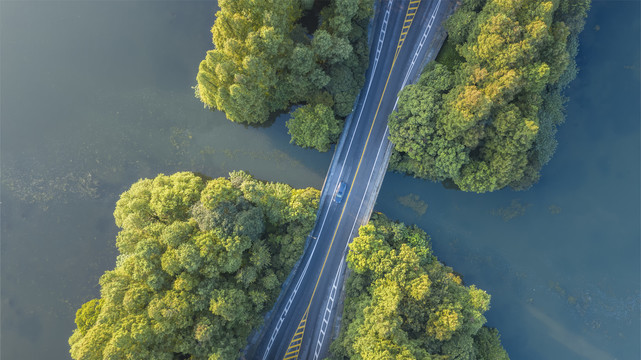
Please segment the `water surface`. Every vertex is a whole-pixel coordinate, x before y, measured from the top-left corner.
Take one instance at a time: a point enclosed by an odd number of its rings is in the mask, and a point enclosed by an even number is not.
[[[489,325],[499,328],[504,345],[513,359],[639,359],[640,232],[639,227],[640,175],[639,3],[631,1],[595,1],[581,37],[581,47],[577,61],[581,71],[566,93],[571,99],[567,106],[567,119],[557,135],[559,143],[555,156],[543,170],[541,181],[528,191],[518,192],[507,190],[481,195],[445,190],[438,184],[424,182],[396,174],[387,176],[379,196],[377,209],[409,223],[417,223],[432,235],[433,248],[440,259],[464,275],[464,281],[478,285],[492,294],[492,308],[487,315]],[[409,193],[418,194],[428,207],[422,216],[397,200]]]
[[[112,214],[118,195],[139,178],[185,170],[199,171],[212,176],[224,176],[234,169],[245,169],[261,179],[286,182],[298,187],[321,186],[332,156],[291,146],[282,117],[270,128],[250,128],[229,123],[221,113],[205,110],[192,93],[198,64],[211,46],[210,32],[217,2],[124,1],[2,1],[0,15],[1,61],[0,65],[1,173],[1,237],[2,331],[0,357],[10,359],[69,359],[67,340],[74,327],[74,312],[84,302],[99,295],[98,277],[115,264],[115,227]],[[471,282],[493,294],[488,324],[500,328],[504,344],[514,359],[639,359],[639,6],[638,2],[595,2],[583,36],[579,66],[583,69],[569,91],[568,122],[560,128],[558,152],[543,172],[542,180],[528,192],[503,191],[484,195],[457,193],[435,184],[388,173],[376,209],[408,223],[417,223],[431,233],[436,254]]]

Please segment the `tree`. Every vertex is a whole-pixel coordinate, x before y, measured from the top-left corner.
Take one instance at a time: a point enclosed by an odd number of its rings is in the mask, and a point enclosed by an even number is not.
[[[507,1],[491,0],[467,0],[445,25],[450,34],[444,49],[455,49],[459,56],[443,55],[447,67],[438,64],[427,67],[416,85],[406,87],[399,96],[398,110],[389,118],[390,139],[396,146],[390,165],[392,169],[428,179],[453,183],[461,190],[479,192],[493,191],[509,186],[515,189],[526,189],[538,180],[540,168],[550,160],[556,146],[556,127],[563,121],[561,92],[576,74],[576,67],[573,59],[576,55],[577,43],[576,39],[583,26],[583,21],[589,8],[589,0],[574,1],[566,0]]]
[[[122,228],[115,242],[120,252],[114,269],[100,277],[101,296],[82,305],[76,315],[76,328],[69,340],[71,356],[75,359],[130,358],[135,359],[173,359],[177,358],[212,359],[236,359],[252,329],[261,323],[264,313],[275,301],[282,283],[302,252],[304,242],[315,221],[319,192],[313,189],[293,189],[287,185],[262,183],[243,172],[231,173],[229,179],[222,178],[207,180],[187,172],[138,181],[122,194],[114,212],[117,225]]]
[[[494,328],[482,327],[474,337],[474,346],[476,350],[477,359],[482,360],[505,360],[509,359],[508,355],[501,345],[500,342],[500,336],[498,330]]]
[[[329,150],[331,144],[336,142],[342,129],[342,122],[335,118],[333,111],[324,104],[318,104],[314,106],[307,105],[298,109],[292,113],[292,117],[287,122],[288,132],[292,137],[290,142],[302,147],[314,148],[322,152]]]
[[[225,111],[230,121],[253,124],[265,122],[270,112],[280,109],[288,105],[287,100],[275,96],[277,87],[284,82],[282,75],[287,67],[287,61],[295,46],[289,35],[301,13],[298,2],[265,0],[255,1],[243,0],[235,1],[219,1],[220,10],[216,14],[217,19],[211,30],[215,49],[208,51],[206,59],[201,62],[197,78],[196,94],[206,106]]]
[[[312,33],[307,33],[300,22],[304,11],[314,10],[313,1],[238,0],[219,1],[220,10],[211,31],[215,48],[207,52],[206,57],[199,65],[195,95],[209,108],[224,111],[230,121],[248,124],[262,124],[268,121],[270,114],[288,109],[293,105],[302,105],[304,114],[295,112],[293,123],[298,125],[297,131],[292,132],[292,141],[300,146],[327,150],[330,144],[337,141],[342,119],[350,113],[356,97],[365,80],[364,74],[368,64],[367,26],[373,13],[371,0],[332,0],[318,13],[308,15],[318,18],[321,26]],[[321,129],[315,136],[311,129]]]
[[[482,314],[489,309],[490,296],[484,291],[473,286],[464,286],[461,279],[449,268],[440,263],[431,252],[428,236],[422,230],[391,221],[381,214],[374,214],[370,222],[359,229],[359,235],[352,241],[347,257],[348,265],[352,272],[347,281],[345,304],[339,338],[331,345],[332,359],[508,359],[507,354],[501,346],[497,331],[484,328],[485,318]]]

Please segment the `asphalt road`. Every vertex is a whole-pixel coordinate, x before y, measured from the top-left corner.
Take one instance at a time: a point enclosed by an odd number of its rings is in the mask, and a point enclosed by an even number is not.
[[[392,146],[388,139],[387,118],[396,106],[398,92],[420,73],[421,63],[435,35],[445,19],[454,0],[379,0],[373,23],[369,70],[365,86],[362,90],[351,119],[347,121],[344,133],[336,149],[322,192],[318,218],[305,253],[289,284],[284,290],[256,340],[247,353],[248,359],[322,359],[327,355],[338,297],[342,285],[347,247],[361,226],[369,220],[377,194],[386,171]],[[334,201],[335,191],[340,182],[345,182],[347,186],[340,205]]]

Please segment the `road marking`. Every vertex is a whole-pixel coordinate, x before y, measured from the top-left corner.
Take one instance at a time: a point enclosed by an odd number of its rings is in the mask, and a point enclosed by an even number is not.
[[[309,258],[289,299],[285,308],[282,313],[269,341],[266,349],[264,353],[263,360],[267,359],[269,353],[286,315],[296,295],[302,281],[305,275],[318,243],[318,239],[314,244]],[[379,60],[390,14],[392,1],[389,1],[387,6],[378,40],[378,48],[374,60],[372,74],[375,73]],[[325,221],[329,212],[331,204],[331,202],[326,211],[320,229],[319,227],[317,238],[319,238],[324,227]],[[351,148],[354,138],[356,132],[353,132],[346,154],[346,159]],[[373,81],[373,75],[370,79],[365,95],[366,100]],[[363,108],[362,106],[355,127],[357,129],[363,112]],[[342,175],[345,165],[345,164],[343,164],[339,173],[338,180]]]
[[[337,284],[340,278],[339,274],[340,275],[346,263],[344,257],[340,261],[339,267],[335,275],[334,281],[332,287],[332,291],[330,291],[330,297],[328,302],[326,306],[325,312],[323,316],[323,324],[321,327],[321,331],[322,335],[317,338],[317,342],[316,347],[314,354],[314,360],[318,359],[322,346],[324,340],[325,334],[323,327],[326,329],[328,325],[325,325],[325,317],[330,318],[337,289]],[[374,165],[375,165],[379,158],[380,153],[384,140],[379,146],[375,160]],[[374,166],[370,175],[368,180],[368,184],[366,188],[366,193],[372,178],[375,168]],[[358,214],[359,214],[363,204],[365,196],[361,200],[357,214],[356,218],[358,218]],[[349,239],[353,233],[356,222],[355,222],[350,232]],[[349,245],[349,241],[345,248],[346,250]],[[387,134],[387,128],[383,135]]]
[[[309,307],[300,322],[294,335],[283,358],[284,360],[297,359],[302,344],[305,327],[309,311]]]
[[[439,0],[434,10],[430,20],[424,32],[418,47],[414,55],[413,60],[409,67],[401,87],[402,90],[406,85],[409,80],[409,75],[411,72],[418,56],[428,36],[441,4],[442,0]],[[360,205],[357,214],[357,219],[365,199],[363,198]],[[355,222],[350,233],[350,239],[352,234],[353,234],[356,224]],[[392,111],[396,109],[399,97],[397,97],[395,104]],[[367,194],[367,190],[369,187],[369,183],[371,180],[372,172],[365,191]],[[389,129],[387,125],[384,134],[384,138]],[[378,160],[378,153],[375,161],[375,165]],[[346,244],[346,250],[348,245],[350,243]],[[391,144],[391,141],[388,146],[388,148]]]
[[[332,285],[332,289],[330,292],[329,300],[326,306],[320,331],[321,335],[318,337],[316,347],[314,353],[314,359],[318,359],[322,346],[331,315],[334,302],[337,293],[338,287],[338,283],[340,279],[339,275],[341,274],[344,265],[344,261],[340,262],[338,271],[337,271]]]
[[[395,54],[395,58],[397,57],[405,40],[406,36],[409,31],[415,15],[420,4],[421,0],[411,0],[409,4],[405,19],[404,21],[402,30]]]
[[[379,36],[376,55],[374,61],[374,65],[372,71],[372,75],[374,74],[377,67],[382,47],[384,43],[384,39],[387,28],[387,25],[391,11],[391,7],[392,1],[389,1],[388,4],[381,29],[381,32]],[[347,158],[351,149],[356,132],[357,131],[353,131],[352,135],[346,152],[345,159]],[[357,120],[355,127],[355,130],[357,129],[361,119],[364,107],[361,107]],[[373,80],[373,76],[371,76],[369,84],[366,91],[364,99],[367,99]],[[345,164],[343,164],[337,178],[340,180],[345,166]]]
[[[411,0],[407,11],[404,24],[393,60],[379,102],[367,137],[351,184],[337,224],[322,266],[304,316],[301,322],[306,321],[312,302],[325,266],[330,253],[343,217],[346,205],[349,200],[353,186],[359,171],[368,144],[383,100],[389,80],[407,33],[413,21],[415,11],[410,14],[411,6],[420,4],[421,0]],[[288,351],[283,359],[298,359],[298,354],[300,350],[300,344],[302,340],[298,343],[298,329],[289,344]],[[297,348],[289,355],[289,348]],[[302,339],[302,333],[299,337]],[[303,330],[304,333],[304,325]]]
[[[314,354],[314,360],[318,359],[322,346],[326,332],[327,325],[326,316],[329,320],[331,316],[338,279],[346,263],[343,257],[336,273],[329,299],[327,303],[323,317],[323,323],[320,331],[321,335],[317,339],[316,348]],[[429,34],[441,4],[441,0],[439,0],[434,10],[426,28],[417,47],[401,87],[402,90],[407,84],[409,80],[409,76],[412,71],[418,57],[418,55],[421,51]],[[370,174],[364,194],[367,194],[380,154],[384,141],[382,141],[376,154],[374,165]],[[364,203],[365,195],[361,200],[355,219],[358,219]],[[353,236],[356,225],[355,221],[348,237],[350,240]],[[383,135],[384,140],[389,130],[387,125]],[[390,141],[385,152],[390,150],[393,145]],[[395,103],[392,112],[396,109],[398,101],[398,96]],[[349,240],[344,250],[345,252],[350,244]]]

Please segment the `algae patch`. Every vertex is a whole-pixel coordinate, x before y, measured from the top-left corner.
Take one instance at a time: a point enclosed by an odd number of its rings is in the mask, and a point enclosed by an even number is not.
[[[426,211],[428,207],[428,204],[422,200],[420,198],[417,194],[411,193],[404,196],[397,197],[398,202],[402,205],[411,209],[419,216],[423,215]]]
[[[508,221],[513,219],[524,215],[526,211],[532,204],[522,202],[520,199],[514,199],[508,206],[491,210],[491,214],[496,216],[500,216],[504,221]]]

